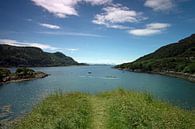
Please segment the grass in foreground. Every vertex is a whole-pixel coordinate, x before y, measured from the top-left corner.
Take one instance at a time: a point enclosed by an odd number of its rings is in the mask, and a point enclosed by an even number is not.
[[[84,93],[58,94],[52,95],[45,100],[40,104],[27,116],[21,120],[18,124],[13,127],[15,129],[132,129],[136,128],[143,129],[195,129],[195,114],[189,111],[187,111],[171,106],[168,104],[153,99],[150,95],[139,93],[122,90],[114,90],[116,91],[102,93],[94,96],[95,95],[83,94]]]
[[[65,95],[60,94],[56,94],[52,95],[46,99],[40,104],[28,115],[20,122],[14,127],[12,128],[19,129],[88,129],[90,125],[90,118],[91,108],[88,100],[88,96],[85,94],[77,93],[73,93],[75,94],[63,94]]]

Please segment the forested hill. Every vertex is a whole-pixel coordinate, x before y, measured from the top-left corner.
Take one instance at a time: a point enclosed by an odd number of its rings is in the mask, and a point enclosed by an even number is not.
[[[116,66],[118,68],[124,69],[128,69],[134,71],[153,71],[157,72],[170,71],[180,72],[189,73],[195,73],[195,34],[192,34],[191,36],[181,40],[179,42],[167,45],[162,47],[156,51],[152,53],[142,57],[133,62],[120,65]]]
[[[9,67],[28,66],[34,67],[53,66],[65,66],[74,65],[78,65],[80,64],[70,57],[66,56],[62,53],[58,52],[54,53],[51,53],[45,52],[39,48],[33,47],[19,47],[7,45],[4,45],[0,44],[0,67]]]

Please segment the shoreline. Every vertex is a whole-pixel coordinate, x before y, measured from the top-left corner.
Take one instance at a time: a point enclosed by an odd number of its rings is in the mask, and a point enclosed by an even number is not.
[[[35,76],[34,77],[26,78],[21,78],[9,80],[2,82],[0,82],[0,85],[11,83],[15,83],[19,82],[28,81],[39,79],[44,78],[50,75],[43,72],[38,72],[40,71],[36,72],[35,71]]]
[[[195,74],[191,74],[187,73],[177,72],[170,71],[168,72],[153,72],[154,74],[158,74],[168,76],[182,79],[195,83]]]
[[[135,70],[127,69],[117,68],[117,69],[131,72],[142,73],[156,74],[161,75],[172,77],[183,79],[191,82],[195,83],[195,74],[184,73],[180,72],[169,71],[161,72],[153,71],[149,71]]]

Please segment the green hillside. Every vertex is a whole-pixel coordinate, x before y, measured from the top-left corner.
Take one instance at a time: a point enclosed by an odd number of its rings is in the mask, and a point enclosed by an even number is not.
[[[134,71],[145,71],[143,72],[152,71],[157,72],[170,71],[188,73],[195,73],[195,34],[191,35],[191,36],[179,41],[178,43],[169,44],[169,45],[161,47],[161,48],[156,51],[152,53],[142,57],[133,62],[129,63],[127,63],[116,66],[116,68],[127,69]]]
[[[32,47],[19,47],[7,45],[1,45],[0,43],[0,67],[12,67],[25,66],[29,67],[30,66],[34,67],[41,66],[62,66],[75,65],[79,65],[79,63],[75,61],[70,57],[66,56],[62,53],[58,52],[54,53],[50,53],[42,51],[40,48]]]

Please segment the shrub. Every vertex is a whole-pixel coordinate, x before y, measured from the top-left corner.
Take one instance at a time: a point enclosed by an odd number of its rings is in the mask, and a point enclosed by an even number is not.
[[[187,64],[180,64],[176,67],[176,71],[181,72],[185,69],[186,65]]]
[[[10,75],[11,74],[10,70],[4,68],[0,68],[0,81],[2,81],[4,77],[6,77]]]
[[[186,73],[192,73],[190,74],[195,73],[195,63],[193,63],[185,67],[183,71]]]
[[[20,77],[33,76],[35,71],[31,69],[24,67],[20,67],[22,68],[18,68],[15,73],[16,75]]]

